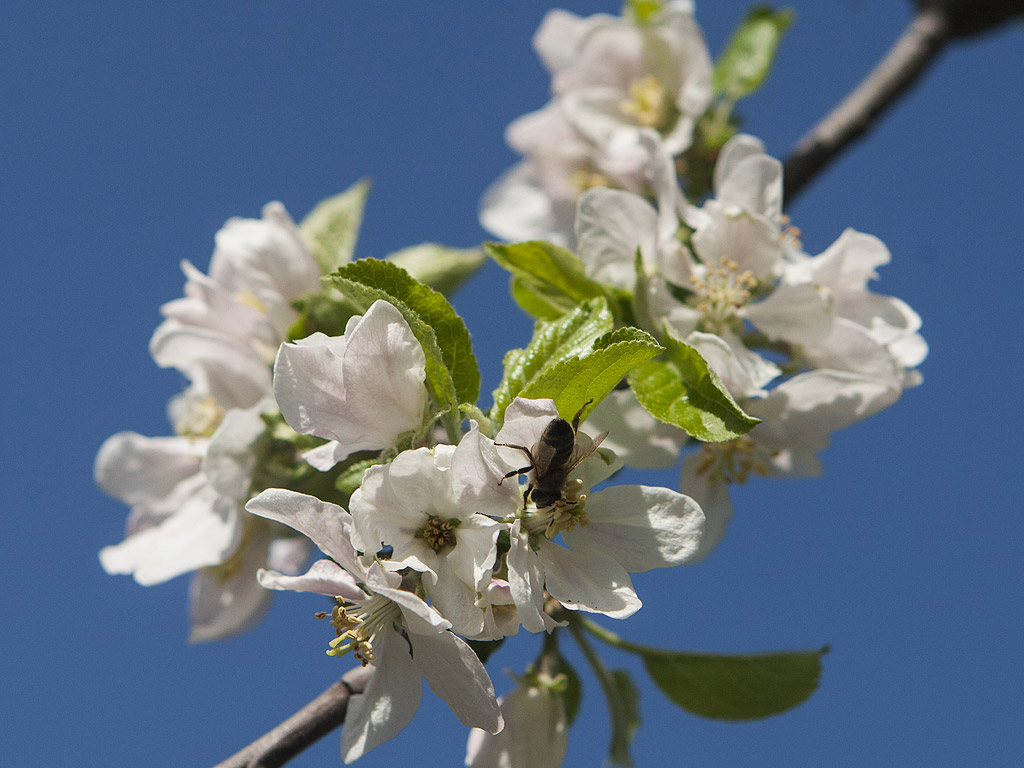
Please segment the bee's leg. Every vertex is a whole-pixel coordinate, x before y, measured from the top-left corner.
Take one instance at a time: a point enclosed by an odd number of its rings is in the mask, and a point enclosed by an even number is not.
[[[526,446],[511,444],[503,444],[495,443],[495,446],[508,447],[520,450],[524,452],[531,463],[530,465],[507,473],[497,482],[500,486],[504,479],[525,474],[534,469],[536,462],[530,450]]]
[[[572,427],[574,433],[578,431],[579,421],[580,423],[580,418],[584,410],[592,403],[593,403],[593,399],[590,399],[579,409],[573,418],[571,423]]]

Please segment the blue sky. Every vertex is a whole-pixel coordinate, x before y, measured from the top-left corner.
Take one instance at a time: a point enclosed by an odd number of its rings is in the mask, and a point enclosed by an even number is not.
[[[93,487],[91,461],[105,436],[125,428],[156,436],[169,431],[163,408],[183,380],[151,363],[146,347],[162,303],[181,294],[180,259],[207,265],[215,232],[230,215],[256,216],[263,203],[278,198],[299,219],[319,200],[368,175],[374,183],[357,255],[374,257],[428,239],[469,247],[488,237],[476,222],[476,205],[486,185],[516,159],[501,140],[508,121],[545,103],[549,81],[529,46],[544,3],[329,3],[80,4],[15,0],[0,8],[0,98],[4,139],[0,159],[0,219],[5,240],[2,316],[10,341],[2,386],[7,408],[2,467],[7,499],[2,561],[9,585],[2,593],[0,718],[6,762],[16,766],[213,765],[282,719],[336,679],[348,665],[324,656],[324,626],[311,620],[317,599],[284,594],[259,629],[234,640],[199,647],[186,644],[186,579],[149,589],[102,573],[95,553],[121,538],[125,508]],[[807,704],[779,718],[739,725],[703,721],[680,712],[646,685],[634,755],[638,765],[808,766],[1017,764],[1021,747],[1024,511],[1019,468],[1022,246],[1017,234],[1024,197],[1022,31],[1019,26],[950,49],[914,92],[788,209],[810,253],[821,252],[847,225],[878,235],[894,254],[875,289],[902,297],[922,315],[931,354],[922,368],[926,382],[884,413],[834,436],[823,479],[752,483],[736,495],[737,515],[725,544],[702,566],[644,575],[636,581],[645,609],[615,630],[654,645],[706,651],[751,651],[832,645],[819,691]],[[907,22],[908,4],[868,0],[796,2],[797,18],[769,84],[743,106],[748,128],[778,157],[867,71]],[[501,271],[490,265],[454,299],[469,324],[488,390],[497,384],[504,350],[527,342],[531,324],[512,307]],[[465,732],[429,693],[413,725],[360,764],[460,765]],[[585,707],[570,737],[569,766],[596,766],[604,758],[606,717],[595,681],[585,676]],[[746,4],[725,0],[697,6],[712,51],[717,53]],[[508,689],[502,667],[518,670],[536,653],[538,639],[523,636],[508,644],[489,666],[498,689]],[[292,763],[306,767],[340,765],[335,734]],[[579,13],[617,12],[616,2],[563,3]],[[672,473],[645,479],[672,484]]]

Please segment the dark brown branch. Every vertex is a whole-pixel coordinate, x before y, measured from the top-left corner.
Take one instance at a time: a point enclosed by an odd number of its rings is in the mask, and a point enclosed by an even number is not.
[[[801,139],[785,162],[784,177],[784,198],[789,203],[817,173],[870,128],[881,114],[909,89],[952,36],[944,11],[934,8],[922,8],[884,58],[850,94],[816,126]]]
[[[350,696],[362,692],[373,670],[369,667],[357,667],[345,674],[342,678],[289,718],[231,757],[213,768],[278,768],[331,731],[344,723]]]

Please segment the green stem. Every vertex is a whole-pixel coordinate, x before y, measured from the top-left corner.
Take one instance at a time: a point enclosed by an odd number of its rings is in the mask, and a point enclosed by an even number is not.
[[[665,650],[631,642],[608,630],[588,619],[581,616],[574,616],[576,624],[605,643],[620,650],[636,654],[647,655],[657,653],[665,653]],[[574,628],[571,623],[570,628]]]
[[[627,713],[623,709],[623,704],[613,681],[611,672],[606,666],[581,628],[586,628],[591,622],[574,613],[567,616],[568,628],[579,646],[585,658],[594,672],[600,684],[608,706],[611,721],[612,737],[612,744],[621,743],[628,743],[628,736],[624,738],[623,730],[626,726],[628,719]]]

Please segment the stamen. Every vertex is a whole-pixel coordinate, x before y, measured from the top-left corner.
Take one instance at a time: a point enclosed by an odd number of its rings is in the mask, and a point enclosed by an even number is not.
[[[649,74],[639,78],[632,80],[629,86],[629,97],[621,102],[620,108],[623,113],[635,119],[636,123],[643,126],[661,130],[666,127],[670,111],[666,91],[659,79]]]
[[[769,466],[758,456],[756,443],[750,437],[745,436],[723,443],[702,443],[702,455],[696,470],[696,474],[706,476],[709,480],[743,485],[751,475],[767,476],[770,470]]]
[[[332,610],[330,623],[335,627],[336,636],[329,644],[328,655],[340,657],[350,652],[365,666],[374,661],[373,642],[382,630],[387,630],[394,621],[400,617],[400,609],[397,604],[380,595],[370,595],[366,601],[346,601],[340,596],[335,598],[338,603]],[[317,614],[317,618],[326,618],[326,614],[322,612]]]
[[[750,269],[740,272],[738,263],[732,259],[724,258],[717,266],[708,266],[704,277],[692,276],[690,280],[695,292],[696,309],[704,315],[704,327],[711,331],[717,331],[729,327],[737,317],[736,313],[750,298],[758,282]]]
[[[456,518],[444,520],[431,514],[424,527],[416,533],[416,537],[425,539],[427,543],[436,553],[454,546],[456,542],[455,530],[462,522]]]
[[[523,514],[523,525],[531,537],[542,533],[549,540],[555,538],[561,531],[569,531],[578,526],[587,526],[590,521],[585,508],[587,495],[582,493],[583,481],[577,478],[566,483],[561,497],[555,503],[541,509],[530,507]]]

